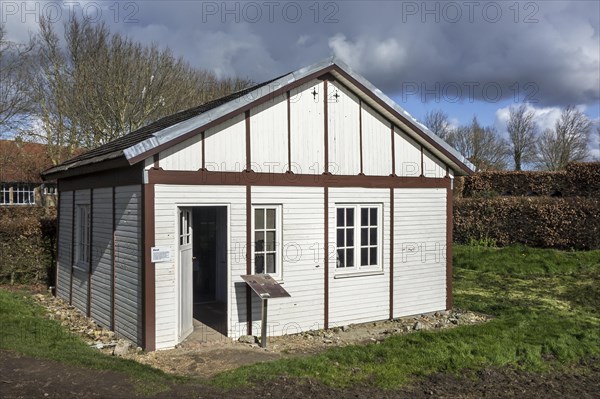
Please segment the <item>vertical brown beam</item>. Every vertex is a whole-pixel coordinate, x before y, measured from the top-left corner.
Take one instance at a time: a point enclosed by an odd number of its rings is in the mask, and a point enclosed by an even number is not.
[[[421,170],[420,176],[423,177],[424,177],[424,150],[422,144],[420,147],[420,154],[421,158],[420,162]]]
[[[155,350],[156,337],[155,330],[155,271],[153,263],[151,261],[151,249],[155,244],[155,222],[154,207],[155,199],[154,184],[151,183],[143,185],[142,198],[143,210],[142,215],[142,240],[143,244],[142,261],[142,274],[143,284],[142,288],[143,298],[143,341],[145,350],[150,351]]]
[[[76,217],[75,212],[75,201],[76,191],[72,189],[72,211],[71,246],[71,270],[70,277],[69,300],[69,304],[72,305],[73,287],[73,280],[75,257],[75,221]]]
[[[201,164],[201,168],[202,170],[206,170],[205,165],[206,165],[205,156],[205,131],[201,132],[201,158],[202,156]]]
[[[362,120],[362,101],[359,97],[359,139],[360,161],[360,175],[364,175],[363,168],[363,141]]]
[[[93,243],[93,214],[94,210],[93,199],[94,190],[93,187],[90,191],[90,202],[89,225],[89,235],[88,262],[88,278],[87,313],[87,317],[91,317],[91,305],[92,275],[92,259],[93,249],[92,251]]]
[[[246,150],[246,171],[250,171],[252,170],[251,163],[251,146],[250,123],[250,110],[246,110],[248,111],[245,111],[245,128]]]
[[[446,166],[446,172],[445,177],[447,178],[451,177],[449,175],[449,168],[447,164]]]
[[[329,202],[328,188],[326,185],[324,188],[324,328],[328,330],[329,320],[329,251],[329,217],[328,219],[329,211]]]
[[[58,298],[59,273],[59,269],[60,265],[58,248],[60,247],[60,226],[61,220],[60,216],[61,212],[61,197],[60,184],[60,180],[57,180],[57,184],[56,193],[57,209],[56,240],[56,249],[57,247],[56,256],[55,284],[54,296]]]
[[[326,79],[323,81],[324,89],[324,145],[324,174],[329,174],[329,163],[328,128],[328,82]]]
[[[157,169],[159,168],[159,154],[161,153],[155,153],[153,157],[153,167]]]
[[[291,102],[290,95],[291,97],[290,91],[286,91],[287,109],[287,134],[288,144],[287,148],[288,162],[288,168],[287,172],[292,174],[291,155]]]
[[[396,171],[395,148],[395,143],[394,126],[391,122],[390,124],[391,134],[391,141],[392,161],[392,171],[390,175],[391,176],[396,176],[395,169]]]
[[[447,189],[447,202],[446,206],[447,212],[447,229],[446,252],[446,280],[446,292],[447,290],[446,299],[446,308],[447,310],[451,309],[453,305],[452,286],[452,254],[453,232],[453,213],[452,192],[450,182]]]
[[[394,311],[393,307],[394,295],[394,223],[394,189],[390,187],[390,225],[389,229],[390,233],[390,264],[389,283],[390,287],[389,300],[389,318],[392,319],[394,318]]]
[[[113,185],[112,190],[112,238],[113,236],[112,245],[112,264],[111,299],[111,330],[115,330],[116,327],[115,322],[115,294],[116,272],[116,253],[117,249],[116,238],[116,210],[115,206],[116,202],[115,197],[115,188]]]
[[[252,221],[251,188],[250,183],[246,187],[246,274],[252,274],[252,264],[251,260],[252,248],[251,249],[252,241]],[[252,335],[252,294],[249,286],[246,283],[246,301],[247,323],[247,335]]]

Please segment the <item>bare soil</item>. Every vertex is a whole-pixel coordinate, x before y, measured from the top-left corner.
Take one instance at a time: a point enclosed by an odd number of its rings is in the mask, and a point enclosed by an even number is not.
[[[344,389],[332,388],[309,380],[281,377],[268,384],[232,390],[222,390],[196,382],[172,385],[168,391],[144,397],[157,399],[176,398],[221,398],[242,399],[263,397],[297,399],[328,399],[342,397],[370,399],[375,398],[405,399],[440,398],[473,399],[477,398],[536,399],[546,398],[577,399],[599,398],[600,386],[600,363],[597,358],[564,372],[541,374],[525,372],[512,369],[488,369],[474,373],[467,373],[460,376],[449,374],[436,374],[420,380],[401,390],[382,390],[365,384]],[[0,351],[0,397],[7,399],[28,398],[130,398],[135,396],[134,384],[125,374],[93,370],[67,365],[54,361],[37,359],[5,351]]]

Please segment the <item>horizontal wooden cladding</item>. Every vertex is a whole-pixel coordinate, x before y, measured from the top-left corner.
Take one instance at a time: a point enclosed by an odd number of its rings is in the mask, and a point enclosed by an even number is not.
[[[451,180],[447,178],[406,177],[390,176],[370,176],[358,175],[354,176],[342,175],[324,175],[296,174],[286,173],[282,174],[270,173],[240,172],[181,171],[165,171],[161,169],[150,169],[148,172],[150,184],[204,185],[233,185],[278,186],[332,187],[394,188],[450,188]]]

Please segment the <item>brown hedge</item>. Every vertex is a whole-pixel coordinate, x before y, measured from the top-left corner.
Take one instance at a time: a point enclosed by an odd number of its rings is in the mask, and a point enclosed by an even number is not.
[[[578,196],[587,197],[600,196],[600,162],[592,163],[570,163],[564,171],[552,172],[536,172],[494,171],[478,173],[464,178],[458,178],[455,187],[454,193],[456,198],[465,197],[523,196],[552,196],[569,197]]]
[[[37,284],[46,282],[52,285],[53,281],[56,245],[56,216],[54,210],[37,207],[0,207],[0,282],[11,283]]]
[[[454,200],[454,240],[458,243],[468,243],[472,240],[494,240],[496,245],[503,246],[518,243],[536,247],[585,250],[600,249],[600,199],[579,197],[563,198],[537,197],[499,197],[495,198],[464,198]]]

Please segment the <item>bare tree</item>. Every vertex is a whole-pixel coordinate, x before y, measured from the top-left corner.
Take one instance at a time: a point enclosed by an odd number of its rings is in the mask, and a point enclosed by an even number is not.
[[[535,114],[532,110],[528,111],[526,105],[523,104],[518,107],[511,107],[507,128],[513,161],[515,166],[515,170],[521,171],[523,163],[534,160],[535,154],[537,137],[536,130],[536,125],[534,120]]]
[[[118,34],[112,34],[104,24],[93,24],[73,18],[65,24],[64,38],[60,39],[51,23],[41,18],[37,40],[38,71],[31,93],[37,105],[36,114],[41,122],[41,128],[29,133],[49,145],[53,162],[57,163],[73,155],[78,148],[91,149],[122,136],[160,118],[244,88],[251,84],[247,79],[233,79],[220,80],[211,72],[193,68],[181,58],[176,58],[168,48],[161,51],[156,45],[144,46]]]
[[[540,138],[538,145],[538,161],[542,169],[551,170],[562,170],[571,162],[583,161],[589,156],[588,140],[592,125],[590,119],[583,113],[572,106],[569,106],[563,110],[559,119],[556,123],[554,130],[546,129]]]
[[[31,45],[22,45],[9,41],[6,36],[7,32],[4,25],[0,25],[0,137],[5,133],[11,131],[14,133],[21,128],[28,117],[31,109],[31,104],[30,99],[27,94],[27,88],[28,82],[26,78],[26,73],[30,65],[31,55]]]
[[[507,142],[498,136],[497,132],[492,127],[484,127],[480,125],[476,117],[474,117],[470,125],[460,127],[451,131],[448,136],[448,143],[452,145],[474,165],[476,171],[493,170],[499,170],[506,169],[507,165],[508,151],[509,151]]]
[[[446,140],[451,129],[450,124],[448,120],[448,115],[441,110],[433,110],[426,113],[424,124],[435,134],[444,140]]]

